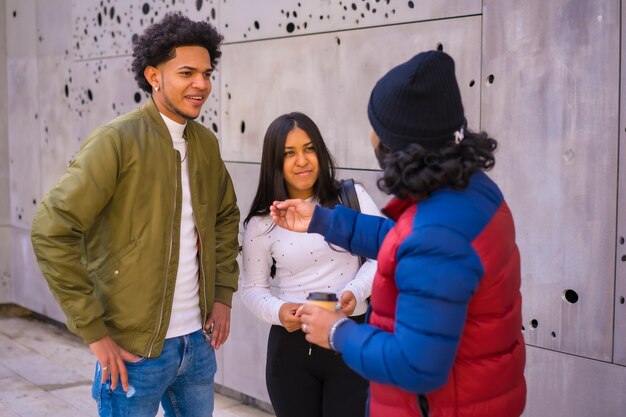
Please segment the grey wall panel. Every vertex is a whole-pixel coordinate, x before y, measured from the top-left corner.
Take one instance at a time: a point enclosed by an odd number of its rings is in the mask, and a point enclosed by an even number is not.
[[[37,265],[30,241],[30,231],[14,227],[12,237],[12,263],[11,274],[13,289],[13,302],[19,305],[58,321],[65,323],[65,317],[57,303],[54,299]]]
[[[48,103],[55,103],[55,105],[41,106],[38,116],[40,158],[39,164],[42,175],[36,193],[31,199],[37,204],[41,199],[66,171],[72,156],[78,151],[79,144],[72,134],[72,126],[75,121],[73,117],[65,91],[63,81],[71,67],[70,59],[67,55],[41,56],[37,64],[40,74],[46,74],[47,80],[60,80],[52,83],[40,83],[38,97],[42,101]]]
[[[69,84],[65,80],[70,72],[71,62],[70,50],[72,33],[71,0],[59,0],[52,2],[45,0],[37,0],[37,7],[36,11],[37,23],[33,29],[37,34],[37,62],[38,74],[45,74],[38,86],[38,91],[37,99],[41,102],[55,104],[40,106],[38,116],[40,147],[40,167],[42,174],[37,196],[32,197],[34,202],[38,202],[40,196],[47,192],[67,168],[70,156],[76,151],[77,145],[71,136],[71,125],[72,119],[68,104],[69,87],[66,95],[65,86]]]
[[[221,65],[221,61],[217,66],[211,77],[211,83],[212,87],[210,95],[205,103],[199,116],[196,120],[197,121],[214,132],[221,144],[226,138],[221,137],[221,123],[220,110],[221,90],[220,79],[222,70],[220,72]]]
[[[562,417],[583,416],[606,417],[624,417],[626,408],[626,368],[586,358],[574,356],[535,347],[527,347],[527,363],[525,371],[528,389],[526,408],[523,417]]]
[[[39,158],[39,110],[38,89],[39,75],[37,65],[37,47],[36,30],[37,24],[36,2],[32,1],[25,2],[7,0],[6,34],[7,38],[7,98],[8,116],[7,120],[9,153],[9,168],[11,175],[10,207],[12,224],[22,228],[29,228],[34,210],[33,200],[38,198],[40,173]]]
[[[258,333],[258,322],[242,303],[237,292],[234,293],[231,314],[231,325],[229,338],[222,348],[216,352],[218,367],[215,382],[239,392],[269,402],[265,388],[264,371],[264,362],[259,362],[259,358],[265,358],[266,336]],[[252,200],[258,178],[258,170],[256,165],[249,164],[225,163],[231,176],[237,197],[237,202],[241,215],[239,239],[240,243],[243,229],[242,223]],[[238,261],[241,268],[241,261],[239,256]]]
[[[12,302],[12,289],[11,266],[12,261],[11,250],[10,199],[10,180],[7,117],[7,66],[7,31],[3,29],[0,32],[0,304]],[[6,29],[6,0],[0,0],[0,26]]]
[[[223,349],[223,366],[222,379],[217,382],[225,386],[263,401],[269,402],[265,381],[265,360],[267,348],[267,336],[270,325],[259,320],[243,305],[238,293],[234,294],[231,321],[231,333],[228,340]],[[227,168],[233,180],[242,219],[247,215],[257,186],[259,174],[259,164],[227,163]],[[240,225],[240,243],[244,226]]]
[[[56,160],[66,161],[65,148],[58,139],[69,137],[70,125],[70,116],[65,106],[62,80],[69,67],[69,30],[70,2],[66,0],[54,2],[36,1],[14,3],[7,27],[8,33],[16,42],[9,42],[8,82],[8,95],[9,167],[12,179],[10,199],[12,220],[15,227],[11,233],[11,261],[10,273],[12,284],[11,301],[63,322],[64,316],[51,295],[35,261],[30,242],[30,225],[34,211],[42,195],[61,172],[68,165],[65,161],[55,165]]]
[[[7,54],[9,58],[14,58],[35,57],[37,53],[37,38],[36,25],[37,21],[36,14],[37,1],[6,0],[6,20]]]
[[[37,23],[34,29],[37,36],[37,48],[38,56],[46,56],[50,55],[71,57],[72,21],[71,4],[71,0],[36,0],[36,15]]]
[[[626,366],[626,112],[626,84],[622,81],[620,85],[620,106],[621,110],[620,115],[619,144],[619,161],[618,194],[617,225],[616,277],[614,304],[615,308],[614,331],[614,362]],[[622,30],[621,37],[621,57],[626,56],[626,31]],[[626,79],[626,68],[622,65],[620,80]],[[622,23],[626,18],[626,8],[622,8]]]
[[[233,300],[233,306],[231,332],[229,340],[223,349],[224,361],[224,376],[222,384],[237,391],[266,402],[270,403],[265,381],[265,368],[267,349],[267,338],[271,325],[256,318],[244,305],[238,293],[236,293]]]
[[[37,58],[9,58],[8,67],[8,100],[9,168],[11,172],[11,191],[10,195],[12,224],[24,229],[29,229],[35,208],[33,201],[39,201],[40,175],[39,123],[38,76]]]
[[[281,0],[264,1],[230,0],[222,4],[221,17],[222,29],[227,42],[234,42],[257,39],[264,39],[368,27],[477,14],[481,12],[481,0],[462,0],[451,2],[443,2],[434,0],[408,1],[341,1],[319,0],[315,1]]]
[[[457,59],[457,72],[470,125],[475,126],[479,124],[480,84],[480,71],[481,17],[458,18],[452,25],[449,21],[437,21],[317,35],[225,45],[222,63],[222,111],[223,153],[227,159],[234,161],[260,162],[262,138],[269,123],[280,114],[296,110],[305,112],[316,121],[340,167],[377,169],[378,165],[371,151],[369,139],[370,128],[366,112],[367,101],[374,82],[391,68],[421,51],[435,48],[438,42]],[[402,45],[402,48],[390,48],[389,45]]]
[[[528,343],[607,361],[612,360],[613,301],[615,241],[618,110],[620,4],[614,0],[588,2],[567,0],[522,2],[511,0],[485,0],[483,19],[483,79],[482,126],[501,142],[493,177],[501,184],[515,217],[522,259],[525,337]],[[494,75],[493,84],[488,81],[489,75]]]
[[[7,226],[10,222],[10,174],[9,165],[8,128],[7,124],[8,118],[8,110],[7,103],[8,97],[7,74],[7,30],[0,30],[0,197],[0,227]],[[6,28],[6,0],[0,0],[0,26]]]
[[[127,57],[115,57],[117,58],[98,59],[83,61],[76,61],[71,64],[70,71],[65,75],[64,88],[68,93],[64,101],[66,108],[70,109],[73,122],[73,139],[79,146],[93,129],[139,106],[148,98],[148,94],[138,88],[130,71],[131,58]]]
[[[12,257],[11,249],[12,237],[12,227],[0,225],[0,304],[9,303],[13,303],[13,287],[11,271]]]
[[[98,0],[73,0],[72,4],[73,18],[73,43],[72,48],[74,56],[78,59],[85,59],[129,55],[132,51],[132,39],[144,31],[146,27],[158,20],[166,13],[179,11],[194,20],[207,20],[218,26],[219,0],[189,0],[167,1],[150,0],[142,1],[111,0],[105,2]]]

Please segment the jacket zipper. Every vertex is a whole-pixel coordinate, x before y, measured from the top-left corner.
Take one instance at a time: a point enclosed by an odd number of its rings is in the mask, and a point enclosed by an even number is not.
[[[198,236],[199,247],[198,260],[199,258],[200,279],[202,291],[202,297],[204,308],[204,314],[202,324],[202,330],[208,341],[210,338],[204,326],[206,322],[208,314],[207,306],[206,289],[206,277],[204,271],[202,256],[203,252],[203,248],[202,237],[195,217],[195,213],[192,214],[195,226]]]
[[[192,216],[198,237],[199,247],[198,259],[199,261],[199,277],[201,284],[202,297],[204,309],[204,313],[201,324],[203,333],[207,341],[210,341],[212,334],[212,327],[208,332],[204,327],[209,313],[207,308],[206,287],[206,277],[203,264],[203,247],[202,238],[195,215],[194,196],[191,192],[191,179],[189,189],[190,187],[192,210]],[[187,153],[188,155],[192,153],[190,142],[185,135],[184,137],[187,142]],[[187,164],[191,164],[190,158]]]
[[[178,187],[178,167],[179,152],[175,149],[175,164],[174,189],[174,201],[172,215],[170,237],[168,258],[166,271],[165,278],[165,282],[162,301],[160,314],[158,324],[154,338],[150,345],[149,351],[147,356],[150,357],[160,329],[162,325],[164,310],[164,305],[166,296],[167,286],[167,280],[169,275],[169,271],[171,260],[172,255],[173,243],[174,221],[176,212],[176,203]]]

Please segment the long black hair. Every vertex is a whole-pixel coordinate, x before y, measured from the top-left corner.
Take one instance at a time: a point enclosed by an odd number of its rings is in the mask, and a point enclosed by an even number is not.
[[[475,133],[466,129],[464,139],[457,144],[452,138],[439,148],[428,148],[414,143],[401,150],[393,151],[381,142],[375,151],[377,157],[383,171],[383,176],[378,179],[377,185],[380,190],[403,199],[410,198],[421,200],[426,198],[433,192],[444,187],[450,187],[457,190],[467,187],[471,175],[478,170],[488,171],[495,165],[495,159],[493,154],[497,147],[497,141],[489,137],[486,132]]]
[[[244,221],[244,227],[252,217],[267,215],[271,204],[275,201],[282,200],[289,198],[283,172],[285,146],[287,135],[296,127],[302,129],[309,137],[313,143],[318,161],[318,178],[314,185],[313,192],[320,205],[327,207],[333,207],[339,201],[339,184],[336,178],[336,166],[333,158],[329,151],[317,126],[308,116],[299,112],[292,112],[278,117],[269,125],[264,138],[259,181],[258,187],[249,212]]]

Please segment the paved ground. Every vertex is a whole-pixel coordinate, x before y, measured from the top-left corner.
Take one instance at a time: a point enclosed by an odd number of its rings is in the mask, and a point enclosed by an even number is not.
[[[58,326],[27,317],[0,317],[0,415],[4,417],[97,417],[95,406],[90,394],[94,360],[88,348],[77,338]],[[216,394],[214,417],[271,417],[270,415],[222,395]],[[157,416],[163,416],[162,411]]]

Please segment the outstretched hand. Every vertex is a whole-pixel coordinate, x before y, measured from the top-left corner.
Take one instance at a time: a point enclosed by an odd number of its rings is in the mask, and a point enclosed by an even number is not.
[[[270,208],[270,214],[274,223],[281,227],[291,231],[300,232],[307,232],[316,204],[298,199],[289,199],[291,200],[275,201]]]

